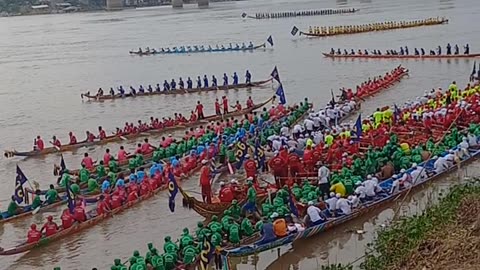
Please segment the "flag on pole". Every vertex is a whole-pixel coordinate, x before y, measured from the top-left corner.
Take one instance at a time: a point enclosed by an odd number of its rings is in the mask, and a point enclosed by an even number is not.
[[[278,70],[276,66],[275,66],[271,74],[271,75],[277,82],[281,83],[280,80]]]
[[[359,142],[363,132],[362,131],[362,125],[361,114],[360,114],[357,119],[355,124],[356,134],[356,138]]]
[[[283,87],[283,86],[280,82],[280,84],[277,89],[276,91],[276,95],[280,96],[279,97],[280,104],[286,104],[286,99]]]
[[[67,200],[69,212],[72,214],[74,213],[75,203],[75,201],[73,199],[73,194],[70,187],[70,180],[67,180],[65,184],[66,186]]]
[[[399,120],[400,114],[401,113],[400,110],[396,104],[394,104],[394,121],[395,123]]]
[[[294,25],[291,31],[292,36],[294,36],[298,33],[299,29],[295,26]]]
[[[333,89],[331,89],[331,99],[330,103],[333,107],[336,103],[335,98],[333,93]]]
[[[247,15],[244,11],[241,16],[243,17],[241,18],[245,18]]]
[[[25,193],[23,188],[23,184],[28,181],[28,180],[18,165],[16,167],[16,174],[15,185],[14,196],[17,203],[22,203],[25,199]]]
[[[267,38],[267,42],[272,46],[274,45],[273,39],[271,35]]]
[[[239,170],[243,164],[245,157],[248,151],[248,148],[245,142],[239,141],[237,144],[237,149],[236,156],[239,161],[237,163],[236,169]]]
[[[473,81],[476,74],[477,73],[476,68],[476,60],[474,63],[472,72],[470,76],[470,81]]]
[[[291,192],[289,190],[289,206],[291,213],[297,217],[299,216],[298,210],[296,206]]]
[[[200,255],[200,269],[203,270],[207,270],[208,268],[208,266],[213,256],[215,251],[215,247],[208,238],[209,237],[205,237],[203,241],[202,247],[203,247],[201,252]]]
[[[63,153],[61,156],[60,168],[61,166],[61,174],[62,174],[66,171],[67,167],[66,169],[66,164],[64,160]]]
[[[254,155],[257,162],[257,168],[263,171],[265,167],[265,156],[263,148],[260,143],[260,139],[258,139],[256,140],[255,149],[255,153]]]
[[[175,206],[175,198],[178,192],[178,185],[172,171],[170,170],[168,175],[169,179],[168,187],[169,193],[169,208],[171,212],[174,212]]]

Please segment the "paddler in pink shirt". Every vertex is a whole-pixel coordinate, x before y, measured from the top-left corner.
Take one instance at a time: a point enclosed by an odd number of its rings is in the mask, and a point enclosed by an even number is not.
[[[109,165],[110,160],[114,159],[113,158],[111,154],[110,153],[110,149],[107,148],[103,157],[103,159],[104,165],[108,167]]]
[[[88,153],[85,153],[83,158],[81,164],[84,164],[86,168],[86,169],[91,170],[95,169],[94,168],[94,164],[96,163],[96,161],[92,161],[94,160],[90,157],[89,157]]]
[[[169,134],[165,141],[166,145],[167,148],[173,141],[173,139],[172,134]]]
[[[144,142],[141,147],[142,154],[146,154],[151,153],[154,149],[155,151],[155,147],[150,144],[147,137],[146,139],[145,137]]]
[[[120,149],[117,155],[118,162],[121,163],[126,162],[127,160],[127,156],[128,158],[129,153],[128,153],[124,150],[124,146],[120,146]]]

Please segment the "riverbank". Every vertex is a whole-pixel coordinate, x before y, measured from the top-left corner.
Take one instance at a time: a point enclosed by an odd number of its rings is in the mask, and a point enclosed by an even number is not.
[[[457,185],[435,205],[429,208],[420,215],[401,219],[392,226],[379,233],[375,241],[371,244],[361,268],[368,270],[377,270],[390,269],[394,270],[407,269],[480,269],[480,257],[477,252],[480,248],[480,179],[475,179],[465,184]]]

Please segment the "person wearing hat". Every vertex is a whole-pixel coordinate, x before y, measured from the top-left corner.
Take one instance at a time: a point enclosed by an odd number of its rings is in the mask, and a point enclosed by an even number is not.
[[[40,231],[40,233],[44,233],[42,232],[45,231],[46,238],[47,237],[57,233],[59,228],[57,224],[53,221],[53,217],[51,215],[47,217],[47,222],[45,223]]]
[[[222,181],[220,184],[219,198],[221,202],[230,203],[231,203],[234,198],[233,192],[230,186],[224,185],[226,184]]]
[[[211,201],[211,190],[210,173],[210,169],[208,165],[208,160],[204,159],[203,159],[201,163],[202,163],[202,167],[200,173],[200,178],[199,185],[201,186],[201,190],[203,202],[209,203],[210,205]]]
[[[35,243],[39,241],[42,237],[42,233],[39,231],[38,230],[36,224],[31,224],[30,229],[27,234],[27,243]]]
[[[310,221],[310,226],[313,226],[318,225],[326,221],[327,219],[320,209],[316,206],[315,206],[313,201],[309,201],[308,203],[307,214]]]
[[[273,230],[276,237],[284,237],[288,235],[288,229],[286,221],[282,216],[281,218],[277,212],[274,212],[270,217],[273,221]]]
[[[257,193],[252,181],[248,181],[247,184],[248,188],[247,193],[247,202],[244,206],[242,210],[247,212],[248,213],[255,213],[257,210],[256,203],[257,197]]]

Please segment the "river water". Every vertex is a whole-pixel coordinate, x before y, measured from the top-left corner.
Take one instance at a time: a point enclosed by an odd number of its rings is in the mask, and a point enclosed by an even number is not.
[[[76,132],[78,139],[83,139],[85,130],[96,131],[99,125],[111,130],[127,121],[146,120],[151,116],[160,117],[178,112],[188,114],[198,99],[204,103],[208,114],[213,112],[213,99],[223,93],[213,93],[188,96],[159,96],[99,103],[81,102],[80,93],[120,85],[156,84],[172,78],[215,74],[219,79],[224,72],[244,74],[246,68],[252,72],[254,81],[267,78],[274,66],[278,66],[289,104],[300,101],[307,96],[318,106],[329,102],[331,89],[354,86],[370,77],[382,74],[400,64],[408,68],[412,75],[393,88],[379,94],[363,103],[362,114],[371,114],[377,106],[404,102],[434,87],[446,87],[454,80],[465,86],[474,60],[376,61],[340,61],[322,58],[321,52],[328,52],[331,47],[381,49],[403,46],[431,48],[448,43],[470,44],[472,52],[479,51],[480,31],[475,23],[480,7],[475,0],[375,1],[310,1],[260,0],[252,1],[214,3],[207,9],[198,9],[196,5],[188,5],[178,10],[167,7],[123,11],[0,18],[0,72],[2,79],[0,90],[0,149],[30,150],[35,135],[42,135],[46,141],[54,133],[66,144],[68,131]],[[65,269],[88,269],[95,266],[106,270],[115,257],[126,259],[134,249],[146,251],[146,243],[151,241],[160,248],[166,235],[178,236],[184,226],[193,229],[199,218],[195,213],[182,209],[179,198],[175,214],[168,212],[166,193],[161,194],[88,230],[38,250],[15,256],[0,258],[0,269],[51,269],[55,264]],[[234,262],[237,269],[314,269],[329,262],[349,262],[362,255],[376,228],[393,213],[394,204],[315,238],[281,249],[279,258],[276,250]],[[412,20],[445,15],[451,22],[447,25],[318,39],[290,36],[290,30],[294,25],[306,31],[309,25],[358,24],[389,20]],[[128,55],[128,50],[148,46],[152,47],[239,42],[263,43],[270,34],[274,37],[275,47],[253,53],[226,53],[137,57]],[[0,208],[5,209],[14,186],[15,164],[19,165],[30,180],[38,181],[43,188],[53,181],[52,172],[53,164],[59,162],[59,156],[51,155],[43,158],[19,159],[1,159]],[[360,12],[350,15],[304,17],[270,20],[242,20],[240,14],[246,13],[317,9],[322,8],[361,8]],[[58,210],[0,226],[0,247],[10,247],[24,240],[28,226],[33,222],[41,224],[48,214],[59,215]],[[227,93],[229,99],[244,102],[249,95],[258,103],[274,94],[274,89],[269,86],[262,89],[231,91]],[[77,169],[83,152],[88,151],[96,158],[101,156],[106,146],[64,154],[68,167]],[[197,189],[197,176],[184,183],[185,189]],[[406,203],[410,206],[423,197],[423,190]],[[368,232],[360,237],[348,231],[363,228]],[[119,144],[107,145],[116,152]],[[448,185],[451,181],[445,178],[440,184]],[[474,165],[469,173],[473,174],[478,170]]]

